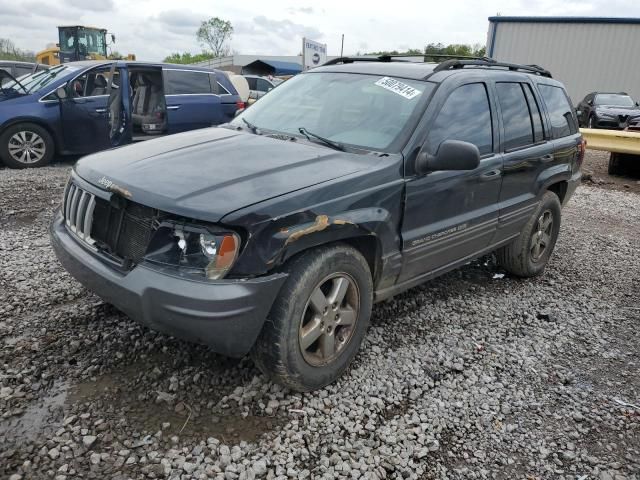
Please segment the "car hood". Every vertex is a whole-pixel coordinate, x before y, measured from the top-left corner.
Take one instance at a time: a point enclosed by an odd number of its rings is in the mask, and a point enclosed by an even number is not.
[[[360,155],[331,150],[321,146],[271,138],[223,128],[209,128],[164,137],[102,152],[85,157],[76,164],[75,171],[80,177],[100,188],[121,194],[135,202],[185,217],[215,222],[235,210],[307,187],[363,170],[373,163],[370,155]]]
[[[640,115],[640,108],[634,106],[628,107],[612,106],[608,106],[605,105],[596,107],[596,112],[599,113],[611,115],[629,115],[633,116]]]

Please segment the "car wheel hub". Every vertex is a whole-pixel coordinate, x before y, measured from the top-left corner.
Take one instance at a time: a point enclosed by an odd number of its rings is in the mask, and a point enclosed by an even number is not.
[[[549,210],[545,210],[538,219],[530,241],[531,249],[530,251],[532,260],[535,262],[539,261],[541,257],[545,254],[550,247],[551,239],[553,228],[553,213]]]
[[[299,328],[299,344],[303,357],[308,364],[314,366],[320,366],[328,364],[337,358],[349,343],[353,335],[359,316],[360,294],[356,283],[351,276],[345,273],[338,273],[327,277],[317,284],[305,306]]]
[[[10,137],[8,144],[8,150],[11,157],[16,161],[25,164],[35,163],[43,158],[45,154],[46,148],[44,141],[37,133],[30,131],[19,131]]]

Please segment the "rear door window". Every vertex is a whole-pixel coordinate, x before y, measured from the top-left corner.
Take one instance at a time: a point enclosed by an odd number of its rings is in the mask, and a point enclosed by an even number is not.
[[[208,94],[213,93],[208,72],[199,72],[176,70],[165,70],[164,73],[166,76],[167,94],[179,95],[192,94]]]
[[[552,132],[554,138],[561,138],[578,132],[578,130],[569,101],[563,89],[560,87],[550,85],[540,84],[538,86],[543,99],[548,111],[550,119]]]
[[[493,135],[491,111],[486,86],[482,83],[475,83],[461,86],[454,90],[445,102],[437,116],[430,130],[427,140],[428,149],[431,154],[436,154],[441,143],[447,140],[457,140],[469,142],[477,146],[481,155],[490,154],[493,150]]]
[[[500,82],[495,84],[502,115],[504,134],[503,148],[507,151],[534,143],[532,122],[524,92],[520,83],[512,83]]]
[[[257,90],[262,92],[266,92],[273,88],[271,84],[267,81],[263,79],[257,79]]]
[[[248,83],[250,91],[251,90],[257,90],[257,80],[256,78],[248,77],[246,79]]]

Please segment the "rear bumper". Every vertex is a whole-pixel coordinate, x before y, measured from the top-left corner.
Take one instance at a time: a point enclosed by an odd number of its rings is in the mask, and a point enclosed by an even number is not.
[[[248,353],[257,338],[269,311],[286,277],[285,273],[252,279],[242,280],[196,281],[164,273],[142,263],[123,274],[104,263],[96,254],[85,247],[69,233],[63,223],[62,215],[58,211],[50,227],[51,243],[60,262],[69,273],[87,288],[135,320],[153,329],[190,341],[207,345],[217,352],[232,357],[240,357]]]

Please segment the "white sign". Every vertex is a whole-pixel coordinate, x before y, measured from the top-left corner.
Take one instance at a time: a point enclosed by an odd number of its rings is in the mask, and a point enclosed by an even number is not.
[[[327,60],[327,45],[309,39],[303,38],[303,70],[307,70],[324,64]]]
[[[408,99],[412,99],[422,93],[421,91],[414,88],[409,85],[389,77],[383,77],[375,83],[375,85],[382,87],[395,93],[403,97]]]

